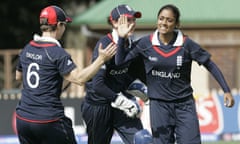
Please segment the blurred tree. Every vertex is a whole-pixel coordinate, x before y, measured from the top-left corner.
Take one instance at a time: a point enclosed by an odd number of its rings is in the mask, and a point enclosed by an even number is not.
[[[16,49],[24,47],[25,44],[30,40],[31,40],[34,33],[39,33],[39,18],[38,16],[42,8],[48,5],[57,5],[66,9],[68,13],[69,11],[73,14],[76,10],[71,10],[71,6],[75,8],[80,5],[85,5],[87,8],[88,6],[102,0],[46,0],[38,0],[40,1],[35,0],[31,1],[27,0],[1,0],[0,3],[0,16],[1,20],[0,33],[1,31],[0,38],[0,49]]]

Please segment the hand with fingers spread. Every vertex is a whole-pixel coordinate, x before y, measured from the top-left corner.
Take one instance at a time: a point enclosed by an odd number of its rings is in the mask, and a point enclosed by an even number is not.
[[[116,48],[117,48],[116,44],[114,44],[113,42],[111,43],[104,49],[103,50],[102,43],[100,43],[98,50],[99,54],[99,58],[100,58],[104,61],[106,61],[112,58],[116,53]]]
[[[233,107],[234,105],[234,99],[231,93],[225,93],[224,96],[224,105],[227,107]]]
[[[118,27],[117,29],[119,37],[127,37],[128,33],[129,33],[134,29],[134,25],[136,24],[133,23],[129,24],[128,21],[128,17],[124,15],[120,15],[120,17],[118,21]]]

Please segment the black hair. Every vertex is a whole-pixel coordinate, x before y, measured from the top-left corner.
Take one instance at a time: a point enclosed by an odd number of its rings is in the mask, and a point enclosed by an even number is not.
[[[170,9],[173,13],[176,20],[176,23],[180,23],[180,11],[179,10],[175,5],[171,4],[166,4],[168,5],[165,5],[159,9],[161,10],[158,11],[157,18],[161,12],[165,9]]]
[[[107,18],[107,22],[109,25],[113,25],[112,24],[111,16],[108,16]]]

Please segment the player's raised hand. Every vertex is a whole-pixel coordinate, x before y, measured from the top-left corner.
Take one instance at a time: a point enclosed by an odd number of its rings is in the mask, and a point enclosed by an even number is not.
[[[99,51],[99,57],[103,59],[105,61],[106,61],[112,58],[116,53],[116,51],[117,45],[112,42],[113,43],[111,43],[104,49],[103,50],[102,43],[99,44],[98,53]]]
[[[224,105],[227,107],[233,107],[234,105],[234,99],[232,95],[230,94],[232,93],[225,93],[224,96]]]
[[[129,24],[128,21],[128,20],[127,16],[123,15],[120,15],[119,19],[118,20],[118,27],[117,29],[119,37],[127,37],[128,33],[130,33],[134,27],[134,23]]]

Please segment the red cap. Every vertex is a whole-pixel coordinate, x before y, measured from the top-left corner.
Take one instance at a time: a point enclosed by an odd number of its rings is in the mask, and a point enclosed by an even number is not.
[[[72,19],[65,14],[65,13],[60,7],[56,6],[49,6],[45,8],[41,11],[40,15],[40,19],[43,18],[46,18],[47,20],[47,24],[52,25],[58,24],[56,23],[59,22],[72,22]],[[41,24],[41,20],[40,20],[40,24]]]

